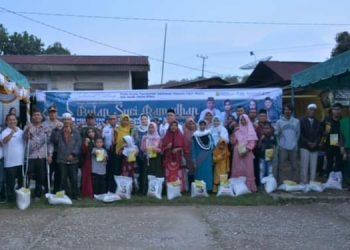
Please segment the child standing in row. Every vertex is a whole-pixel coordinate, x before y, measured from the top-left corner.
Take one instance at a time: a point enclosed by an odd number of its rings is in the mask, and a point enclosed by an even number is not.
[[[228,145],[224,139],[220,139],[217,143],[217,144],[213,152],[214,170],[214,179],[213,192],[218,192],[218,188],[220,184],[220,175],[228,174],[230,166],[230,153],[228,149]]]
[[[108,158],[108,156],[107,152],[104,148],[103,146],[104,144],[103,139],[99,137],[96,140],[95,146],[92,150],[92,166],[93,186],[94,194],[102,194],[106,193],[106,166]]]
[[[260,139],[258,144],[260,151],[259,167],[260,169],[260,181],[266,176],[271,175],[273,174],[272,167],[272,162],[276,144],[277,144],[276,138],[274,134],[273,133],[273,129],[272,124],[268,122],[263,125],[263,134]]]
[[[136,157],[138,153],[138,149],[134,142],[133,138],[129,135],[127,135],[123,137],[124,144],[121,152],[122,160],[122,176],[132,177],[134,181],[134,179],[136,164]]]

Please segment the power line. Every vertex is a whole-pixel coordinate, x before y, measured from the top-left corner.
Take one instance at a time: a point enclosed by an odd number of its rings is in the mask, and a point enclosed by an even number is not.
[[[143,21],[162,22],[166,22],[189,23],[194,23],[217,24],[224,24],[247,25],[269,25],[290,26],[350,26],[350,23],[328,23],[306,22],[275,22],[253,21],[244,21],[222,20],[195,19],[184,19],[162,18],[133,17],[114,16],[92,15],[74,14],[60,13],[36,12],[24,11],[16,11],[16,13],[30,15],[52,16],[61,17],[87,18],[100,19],[124,20],[135,21]]]
[[[87,37],[58,27],[50,24],[45,23],[39,20],[29,17],[26,16],[0,6],[0,10],[1,9],[6,12],[16,15],[30,21],[47,27],[67,34],[78,38],[84,40],[109,48],[124,52],[125,53],[138,56],[145,56],[136,52],[118,47]],[[190,66],[183,65],[181,64],[172,62],[164,61],[166,64],[174,66],[179,67],[190,69],[196,71],[202,71],[202,69],[197,68]],[[149,59],[154,61],[161,62],[164,60],[155,57],[149,56],[148,57]],[[205,72],[216,75],[221,75],[220,73],[207,70],[205,70]]]

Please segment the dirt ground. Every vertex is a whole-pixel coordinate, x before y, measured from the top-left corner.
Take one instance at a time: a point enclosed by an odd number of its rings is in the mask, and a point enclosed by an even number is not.
[[[70,208],[64,207],[37,209],[31,209],[24,211],[12,209],[0,209],[0,249],[161,249],[165,248],[170,249],[349,249],[350,243],[350,202],[344,202],[335,204],[325,203],[302,205],[272,206],[156,206],[134,206],[91,208]]]

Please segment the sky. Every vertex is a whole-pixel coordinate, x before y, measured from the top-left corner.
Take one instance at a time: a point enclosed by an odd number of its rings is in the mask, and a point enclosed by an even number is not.
[[[335,35],[339,32],[350,30],[350,19],[349,14],[350,0],[296,0],[290,1],[262,0],[178,0],[174,1],[164,0],[129,0],[125,1],[113,0],[64,0],[56,1],[34,0],[0,0],[0,8],[4,8],[39,21],[35,22],[5,11],[0,11],[0,23],[6,27],[9,33],[26,31],[41,38],[46,47],[58,40],[75,55],[146,55],[150,60],[149,84],[159,84],[161,80],[161,63],[163,48],[165,23],[168,27],[165,58],[166,62],[182,65],[178,66],[166,63],[164,70],[164,81],[196,78],[201,75],[202,61],[197,55],[204,55],[208,57],[205,63],[204,77],[235,75],[242,76],[252,73],[248,70],[239,70],[240,66],[271,55],[274,61],[312,61],[321,62],[327,60],[335,43]],[[93,16],[105,16],[129,18],[226,21],[235,23],[210,23],[138,20],[86,18],[26,14],[22,12],[56,13]],[[338,25],[275,25],[262,23],[293,23],[316,24],[325,23]],[[72,34],[68,34],[43,25],[38,22],[53,26]],[[77,35],[99,42],[96,43],[77,37]],[[254,51],[254,56],[250,55],[250,51]],[[258,24],[245,24],[253,22]]]

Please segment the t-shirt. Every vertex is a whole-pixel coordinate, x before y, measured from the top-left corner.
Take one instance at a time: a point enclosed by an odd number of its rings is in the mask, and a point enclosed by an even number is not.
[[[24,153],[25,149],[23,135],[23,131],[17,127],[17,131],[13,134],[11,139],[5,144],[3,143],[4,165],[5,168],[13,167],[16,166],[23,165],[24,159]],[[12,130],[10,128],[6,128],[1,134],[1,142],[3,142],[3,139],[10,134]]]
[[[274,148],[274,145],[275,147],[277,143],[276,138],[276,136],[272,134],[273,135],[268,136],[264,135],[266,136],[262,139],[260,147],[260,152],[262,157],[266,156],[265,155],[265,151],[266,149],[270,149]]]
[[[93,153],[97,151],[95,150],[103,150],[104,154],[104,156],[107,156],[107,151],[105,149],[101,148],[102,149],[94,148],[93,148],[91,156],[92,160],[92,173],[100,175],[105,175],[106,173],[106,161],[97,161],[97,157],[95,153]]]

